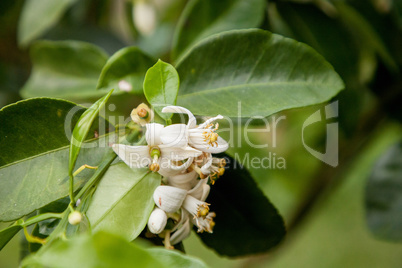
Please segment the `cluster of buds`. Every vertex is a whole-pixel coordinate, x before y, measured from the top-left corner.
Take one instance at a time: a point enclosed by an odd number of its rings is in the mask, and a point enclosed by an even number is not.
[[[197,227],[199,232],[213,232],[215,213],[209,210],[210,204],[206,203],[210,188],[220,176],[224,174],[226,162],[221,158],[215,158],[211,154],[224,152],[228,147],[228,143],[218,135],[217,131],[220,126],[214,121],[224,118],[220,115],[212,118],[199,125],[196,124],[196,119],[190,111],[182,107],[176,106],[167,106],[161,111],[165,113],[184,113],[188,115],[189,119],[187,124],[174,124],[167,126],[147,121],[152,119],[153,113],[144,103],[132,111],[132,120],[146,127],[145,137],[148,145],[138,146],[131,146],[120,144],[113,145],[113,149],[126,164],[133,168],[147,167],[153,172],[157,172],[163,176],[163,184],[157,187],[153,195],[154,201],[156,206],[149,218],[148,227],[150,233],[164,237],[165,246],[169,248],[183,240],[189,235],[193,225]],[[174,223],[169,225],[169,220]]]

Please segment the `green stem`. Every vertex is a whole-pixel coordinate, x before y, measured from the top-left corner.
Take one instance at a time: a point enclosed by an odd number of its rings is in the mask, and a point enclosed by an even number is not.
[[[74,178],[72,174],[70,174],[69,179],[70,182],[69,191],[70,202],[73,203],[74,203],[74,194],[73,190],[74,186]]]
[[[30,225],[34,224],[47,219],[53,218],[57,218],[61,219],[63,215],[63,213],[44,213],[30,218],[26,221],[19,225],[26,227]]]
[[[93,176],[91,178],[84,186],[79,192],[76,196],[77,199],[81,198],[84,193],[90,188],[94,185],[94,184],[104,173],[117,156],[114,152],[112,152],[106,156],[106,158],[97,169]]]

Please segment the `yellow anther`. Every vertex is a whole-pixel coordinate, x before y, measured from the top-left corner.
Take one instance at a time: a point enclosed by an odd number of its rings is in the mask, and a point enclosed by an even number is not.
[[[209,211],[209,209],[207,208],[205,208],[200,211],[200,216],[204,217],[208,215]]]
[[[149,169],[153,172],[158,172],[160,168],[159,164],[157,163],[152,163],[149,167]]]
[[[226,161],[223,157],[220,161],[219,166],[221,167],[225,167],[226,165]]]
[[[211,133],[210,138],[209,139],[211,144],[217,142],[218,138],[218,134],[216,133]]]
[[[211,230],[211,233],[213,229],[216,224],[212,219],[209,224],[209,226]]]
[[[226,169],[222,167],[218,169],[218,176],[222,176],[224,174],[225,170]]]

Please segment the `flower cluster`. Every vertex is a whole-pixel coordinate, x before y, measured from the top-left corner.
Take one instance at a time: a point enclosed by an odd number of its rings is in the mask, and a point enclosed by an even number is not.
[[[210,184],[214,184],[216,180],[224,173],[226,163],[224,159],[216,158],[211,154],[224,152],[228,147],[228,143],[217,134],[219,126],[215,121],[224,117],[218,115],[197,126],[195,117],[188,109],[177,106],[168,106],[163,109],[162,113],[177,113],[188,114],[188,124],[174,124],[167,126],[156,123],[148,123],[153,115],[146,105],[142,104],[138,108],[133,110],[132,119],[147,128],[145,134],[147,145],[139,146],[131,146],[120,144],[113,145],[113,149],[126,164],[133,168],[147,167],[153,172],[157,172],[164,177],[162,185],[158,186],[153,195],[156,206],[149,217],[148,228],[151,233],[161,235],[165,240],[165,246],[169,248],[183,240],[189,235],[193,225],[197,227],[199,232],[207,232],[212,233],[215,224],[213,220],[215,213],[209,211],[209,204],[205,202],[210,190]]]

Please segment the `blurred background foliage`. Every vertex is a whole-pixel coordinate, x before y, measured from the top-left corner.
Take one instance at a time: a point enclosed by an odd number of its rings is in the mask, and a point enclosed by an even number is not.
[[[395,232],[402,229],[402,200],[401,174],[402,160],[401,150],[392,150],[392,157],[380,157],[401,140],[402,100],[402,3],[396,0],[335,0],[251,1],[233,0],[218,1],[150,0],[145,2],[153,8],[151,12],[140,15],[134,11],[141,1],[107,0],[61,0],[55,1],[33,0],[2,0],[0,6],[0,107],[19,100],[27,94],[33,82],[27,84],[35,60],[40,61],[49,52],[35,53],[47,44],[36,40],[76,40],[90,43],[102,49],[98,54],[105,59],[125,46],[137,46],[152,57],[170,61],[177,60],[184,51],[203,38],[226,30],[257,27],[292,38],[312,46],[330,62],[345,82],[347,88],[333,100],[339,100],[339,166],[333,168],[317,160],[304,149],[302,142],[302,123],[323,105],[283,112],[268,118],[269,122],[282,116],[287,118],[278,123],[274,147],[272,132],[248,132],[248,140],[257,143],[268,143],[268,148],[253,149],[241,134],[244,129],[241,125],[236,125],[229,154],[243,156],[248,153],[253,156],[264,157],[271,153],[286,160],[286,169],[271,168],[267,169],[255,168],[250,171],[257,183],[284,217],[288,230],[288,237],[275,251],[268,254],[230,260],[219,256],[204,246],[194,234],[184,244],[187,253],[201,258],[212,267],[381,267],[402,267],[402,245],[387,240],[401,241]],[[110,100],[117,108],[114,113],[126,116],[134,106],[144,100],[143,96],[124,92],[115,96]],[[324,152],[326,122],[320,122],[306,128],[305,143]],[[0,253],[0,267],[16,267],[19,260],[19,239],[18,235]],[[55,85],[57,95],[82,103],[92,102],[100,94],[94,90],[94,95],[70,95]],[[97,57],[99,68],[93,64],[94,88],[104,62]],[[251,125],[255,129],[265,129],[261,122],[254,120]],[[54,97],[54,93],[43,91],[32,95]],[[44,84],[53,85],[51,78],[41,77]],[[143,16],[148,25],[142,25],[135,17]],[[389,165],[387,159],[394,160]]]

